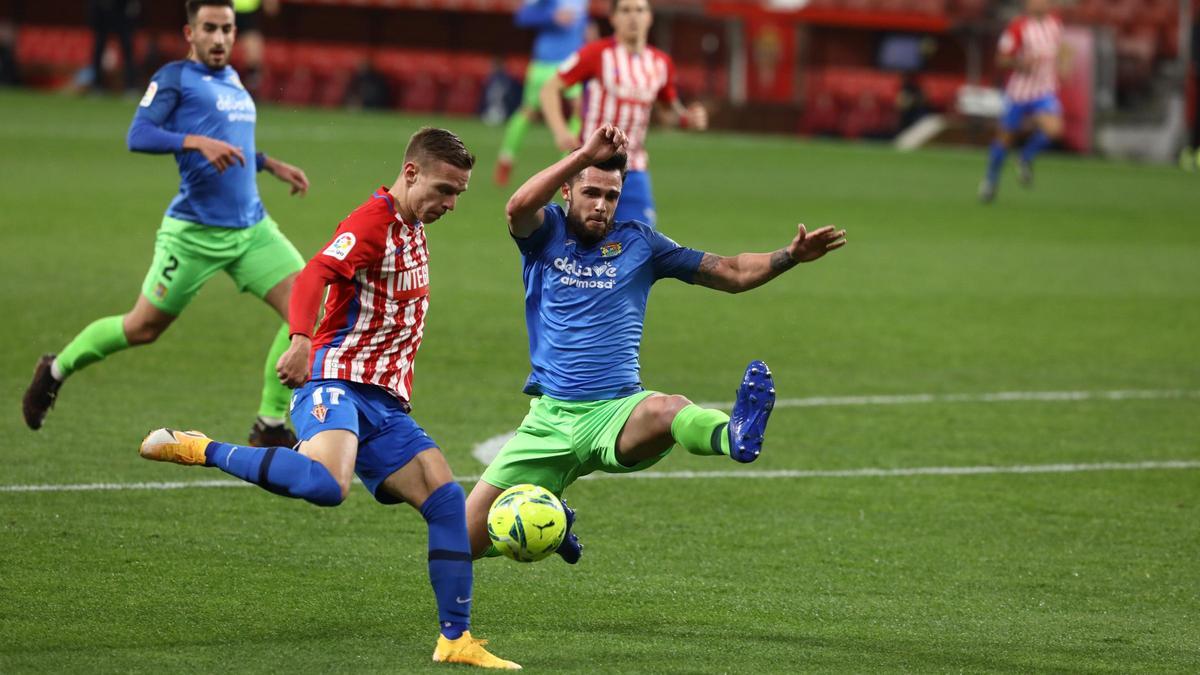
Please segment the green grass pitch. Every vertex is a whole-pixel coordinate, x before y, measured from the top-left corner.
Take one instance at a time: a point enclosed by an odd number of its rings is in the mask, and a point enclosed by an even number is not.
[[[1042,160],[1034,191],[1017,188],[1010,170],[997,203],[983,208],[973,201],[983,153],[948,149],[901,155],[886,148],[759,137],[651,132],[653,174],[662,230],[684,244],[719,253],[774,250],[789,241],[797,222],[846,226],[850,246],[750,293],[732,297],[666,280],[652,294],[641,361],[646,386],[703,401],[728,401],[746,361],[760,357],[772,366],[781,398],[931,394],[926,403],[781,406],[772,417],[765,454],[752,468],[676,452],[653,471],[732,471],[743,476],[585,481],[569,489],[587,554],[575,569],[553,559],[529,566],[491,559],[476,565],[475,628],[501,654],[536,672],[1200,672],[1200,243],[1200,183],[1174,170],[1059,157]],[[126,153],[123,137],[136,102],[0,93],[0,221],[5,329],[0,357],[0,625],[0,672],[407,672],[432,668],[436,613],[425,570],[424,522],[409,507],[380,507],[358,486],[340,509],[320,509],[249,488],[18,493],[10,486],[212,480],[221,472],[143,462],[135,450],[146,429],[169,424],[241,441],[253,419],[266,344],[278,324],[266,307],[218,277],[157,344],[119,354],[71,379],[41,433],[25,430],[17,409],[37,355],[59,349],[89,321],[130,308],[151,257],[154,232],[178,182],[172,159]],[[444,448],[457,474],[478,475],[473,444],[514,428],[528,406],[519,389],[528,368],[518,254],[504,231],[504,192],[489,183],[500,132],[469,120],[443,119],[480,157],[479,169],[457,211],[430,227],[432,306],[415,382],[415,416]],[[426,118],[265,109],[260,114],[259,147],[308,170],[313,192],[299,200],[268,175],[259,180],[266,206],[299,248],[311,256],[345,214],[397,174],[406,137]],[[1170,462],[1185,468],[964,475],[862,475],[862,469]],[[516,169],[518,181],[554,157],[548,133],[536,129]],[[1082,401],[952,399],[939,396],[1012,392],[1087,392]],[[746,471],[789,471],[835,472],[750,479]],[[1151,391],[1142,398],[1097,398],[1098,392]]]

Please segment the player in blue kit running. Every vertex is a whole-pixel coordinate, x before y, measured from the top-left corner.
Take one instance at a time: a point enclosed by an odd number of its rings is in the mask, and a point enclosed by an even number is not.
[[[180,190],[169,206],[156,237],[154,258],[134,306],[127,314],[100,318],[89,325],[58,354],[45,354],[36,365],[34,377],[23,399],[23,414],[28,427],[39,430],[66,377],[121,350],[156,341],[213,275],[222,270],[231,276],[239,290],[254,293],[286,319],[291,285],[305,262],[265,210],[259,196],[255,173],[265,170],[291,186],[293,195],[306,193],[310,183],[301,169],[255,151],[256,106],[229,62],[236,34],[233,0],[190,0],[186,5],[188,21],[183,33],[191,47],[189,59],[169,63],[156,73],[140,103],[127,136],[131,151],[155,154],[174,153],[180,176]],[[292,392],[276,378],[275,365],[290,343],[286,324],[281,325],[266,357],[261,405],[248,442],[256,446],[292,446],[297,438],[284,424]]]
[[[772,253],[747,253],[726,257],[682,247],[643,222],[614,220],[624,175],[626,135],[613,125],[604,125],[593,132],[583,147],[531,178],[508,200],[507,211],[509,231],[521,252],[532,372],[523,391],[536,397],[517,432],[483,474],[467,499],[467,519],[474,556],[494,555],[487,531],[487,510],[504,489],[524,482],[540,485],[559,495],[579,477],[597,471],[621,473],[643,470],[658,462],[677,444],[696,455],[726,455],[741,463],[757,459],[775,396],[772,374],[763,362],[754,361],[746,368],[731,415],[697,406],[684,397],[643,390],[639,375],[639,353],[649,289],[659,279],[670,277],[734,294],[761,286],[800,263],[814,261],[846,244],[845,231],[828,226],[809,233],[802,224],[790,244]],[[577,562],[582,552],[577,536],[569,532],[558,552],[569,563]],[[548,202],[561,189],[567,209]]]
[[[540,92],[545,83],[556,74],[559,64],[576,52],[584,44],[588,20],[588,4],[586,0],[526,0],[514,17],[517,27],[536,30],[532,56],[524,79],[522,104],[513,114],[507,123],[494,175],[497,185],[507,185],[517,153],[530,123],[540,116]],[[565,90],[563,95],[571,104],[573,112],[570,125],[576,135],[580,129],[579,106],[582,87],[576,86]]]

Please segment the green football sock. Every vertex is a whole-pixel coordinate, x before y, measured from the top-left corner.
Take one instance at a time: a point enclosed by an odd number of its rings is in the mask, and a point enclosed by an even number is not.
[[[727,431],[729,416],[722,411],[702,408],[694,404],[689,404],[678,413],[671,424],[671,432],[676,441],[690,453],[698,455],[729,455],[729,444]]]
[[[264,379],[260,409],[258,415],[271,418],[286,418],[288,413],[292,391],[280,382],[275,367],[279,359],[290,345],[289,324],[282,324],[272,342],[264,366]]]
[[[123,328],[123,316],[119,315],[99,319],[91,323],[72,340],[57,356],[58,367],[65,377],[103,359],[109,355],[126,349],[130,346]]]
[[[486,558],[501,557],[502,555],[494,545],[490,545],[478,558]]]
[[[526,133],[530,122],[524,107],[517,110],[510,118],[506,127],[500,151],[500,157],[511,159],[515,157]]]

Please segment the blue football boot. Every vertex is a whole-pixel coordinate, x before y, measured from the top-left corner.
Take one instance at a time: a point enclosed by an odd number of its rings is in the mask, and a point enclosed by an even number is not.
[[[730,455],[736,462],[747,463],[755,461],[761,453],[766,425],[775,402],[775,388],[769,368],[761,360],[754,360],[747,366],[742,382],[738,389],[734,406],[731,412],[728,428]]]
[[[578,538],[572,531],[576,516],[575,510],[568,507],[565,499],[561,501],[566,515],[567,527],[566,533],[562,542],[556,551],[568,564],[577,564],[582,555],[583,547]]]

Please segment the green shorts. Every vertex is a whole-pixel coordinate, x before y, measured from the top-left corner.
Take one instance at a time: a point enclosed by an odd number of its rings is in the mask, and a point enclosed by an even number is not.
[[[279,230],[278,225],[268,216],[251,227],[239,229],[209,226],[180,220],[166,216],[156,235],[154,258],[143,284],[142,294],[157,308],[171,315],[179,315],[212,276],[223,270],[231,276],[239,291],[248,291],[261,298],[286,277],[302,269],[305,262],[297,250]]]
[[[521,424],[514,438],[507,443],[481,476],[484,482],[502,489],[525,483],[540,485],[561,496],[564,490],[578,478],[598,470],[609,473],[625,473],[643,470],[655,464],[669,453],[670,449],[658,456],[631,466],[622,465],[616,458],[616,444],[619,435],[636,405],[656,392],[644,391],[628,397],[594,402],[563,401],[544,396],[531,401],[530,411]]]
[[[525,75],[523,95],[523,105],[536,109],[540,108],[540,91],[548,80],[558,73],[559,64],[551,62],[534,60],[530,62]],[[564,90],[564,98],[573,99],[580,97],[582,90],[582,85],[578,83]]]

